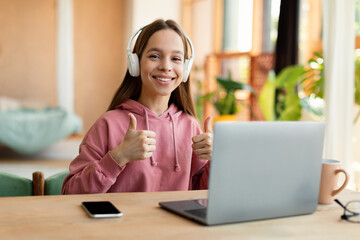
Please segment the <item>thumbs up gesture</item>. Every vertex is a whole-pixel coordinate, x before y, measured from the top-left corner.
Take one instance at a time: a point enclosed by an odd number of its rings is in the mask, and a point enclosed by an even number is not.
[[[146,130],[136,130],[137,122],[135,116],[131,113],[128,114],[130,120],[128,128],[123,140],[119,145],[112,149],[110,153],[114,159],[122,166],[129,162],[134,161],[147,159],[147,158],[151,157],[156,148],[156,136],[155,132]]]
[[[195,153],[201,159],[211,160],[212,148],[212,130],[211,123],[212,117],[208,117],[205,121],[204,126],[204,133],[198,135],[193,137],[192,139],[193,143],[192,147]]]

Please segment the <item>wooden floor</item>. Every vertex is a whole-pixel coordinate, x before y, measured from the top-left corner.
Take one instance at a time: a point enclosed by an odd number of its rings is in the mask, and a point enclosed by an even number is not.
[[[35,166],[54,167],[64,168],[68,167],[71,161],[71,160],[52,161],[51,159],[30,159],[32,160],[26,159],[27,160],[21,159],[4,159],[0,158],[0,171],[1,169],[1,165],[8,165],[10,164],[15,165],[19,165],[24,166],[22,165]]]
[[[8,164],[29,165],[37,165],[53,167],[68,167],[72,159],[47,159],[37,155],[29,155],[31,156],[24,155],[17,153],[6,147],[2,145],[0,145],[0,165],[3,164]]]
[[[58,172],[68,169],[70,162],[75,158],[70,156],[76,156],[76,153],[74,149],[78,148],[78,146],[74,146],[69,149],[63,150],[70,152],[67,154],[59,154],[59,156],[55,156],[62,151],[59,147],[52,152],[50,151],[38,154],[32,155],[23,155],[15,152],[9,148],[5,147],[4,145],[0,145],[0,171],[15,174],[27,178],[31,178],[32,172],[37,171],[42,171],[46,178]],[[62,159],[63,155],[65,157]],[[76,142],[73,144],[77,144]]]

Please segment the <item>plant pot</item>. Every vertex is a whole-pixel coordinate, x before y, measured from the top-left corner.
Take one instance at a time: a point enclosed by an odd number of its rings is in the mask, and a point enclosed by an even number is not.
[[[237,121],[237,116],[235,115],[219,115],[219,116],[215,118],[215,122],[220,121]]]

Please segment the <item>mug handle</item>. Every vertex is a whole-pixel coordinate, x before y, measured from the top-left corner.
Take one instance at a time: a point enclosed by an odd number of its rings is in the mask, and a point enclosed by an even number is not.
[[[341,187],[339,187],[336,191],[335,189],[332,193],[332,196],[334,196],[341,192],[347,185],[349,181],[349,179],[347,171],[346,171],[343,169],[337,169],[336,171],[335,169],[335,174],[337,174],[341,172],[344,173],[345,177],[345,180]]]

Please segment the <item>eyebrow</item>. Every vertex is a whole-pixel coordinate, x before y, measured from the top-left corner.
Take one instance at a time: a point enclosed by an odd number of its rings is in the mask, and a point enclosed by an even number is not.
[[[152,51],[161,52],[162,52],[162,50],[158,48],[152,48],[148,50],[147,53]],[[184,53],[180,50],[175,50],[171,52],[176,53],[178,53],[184,55]]]

